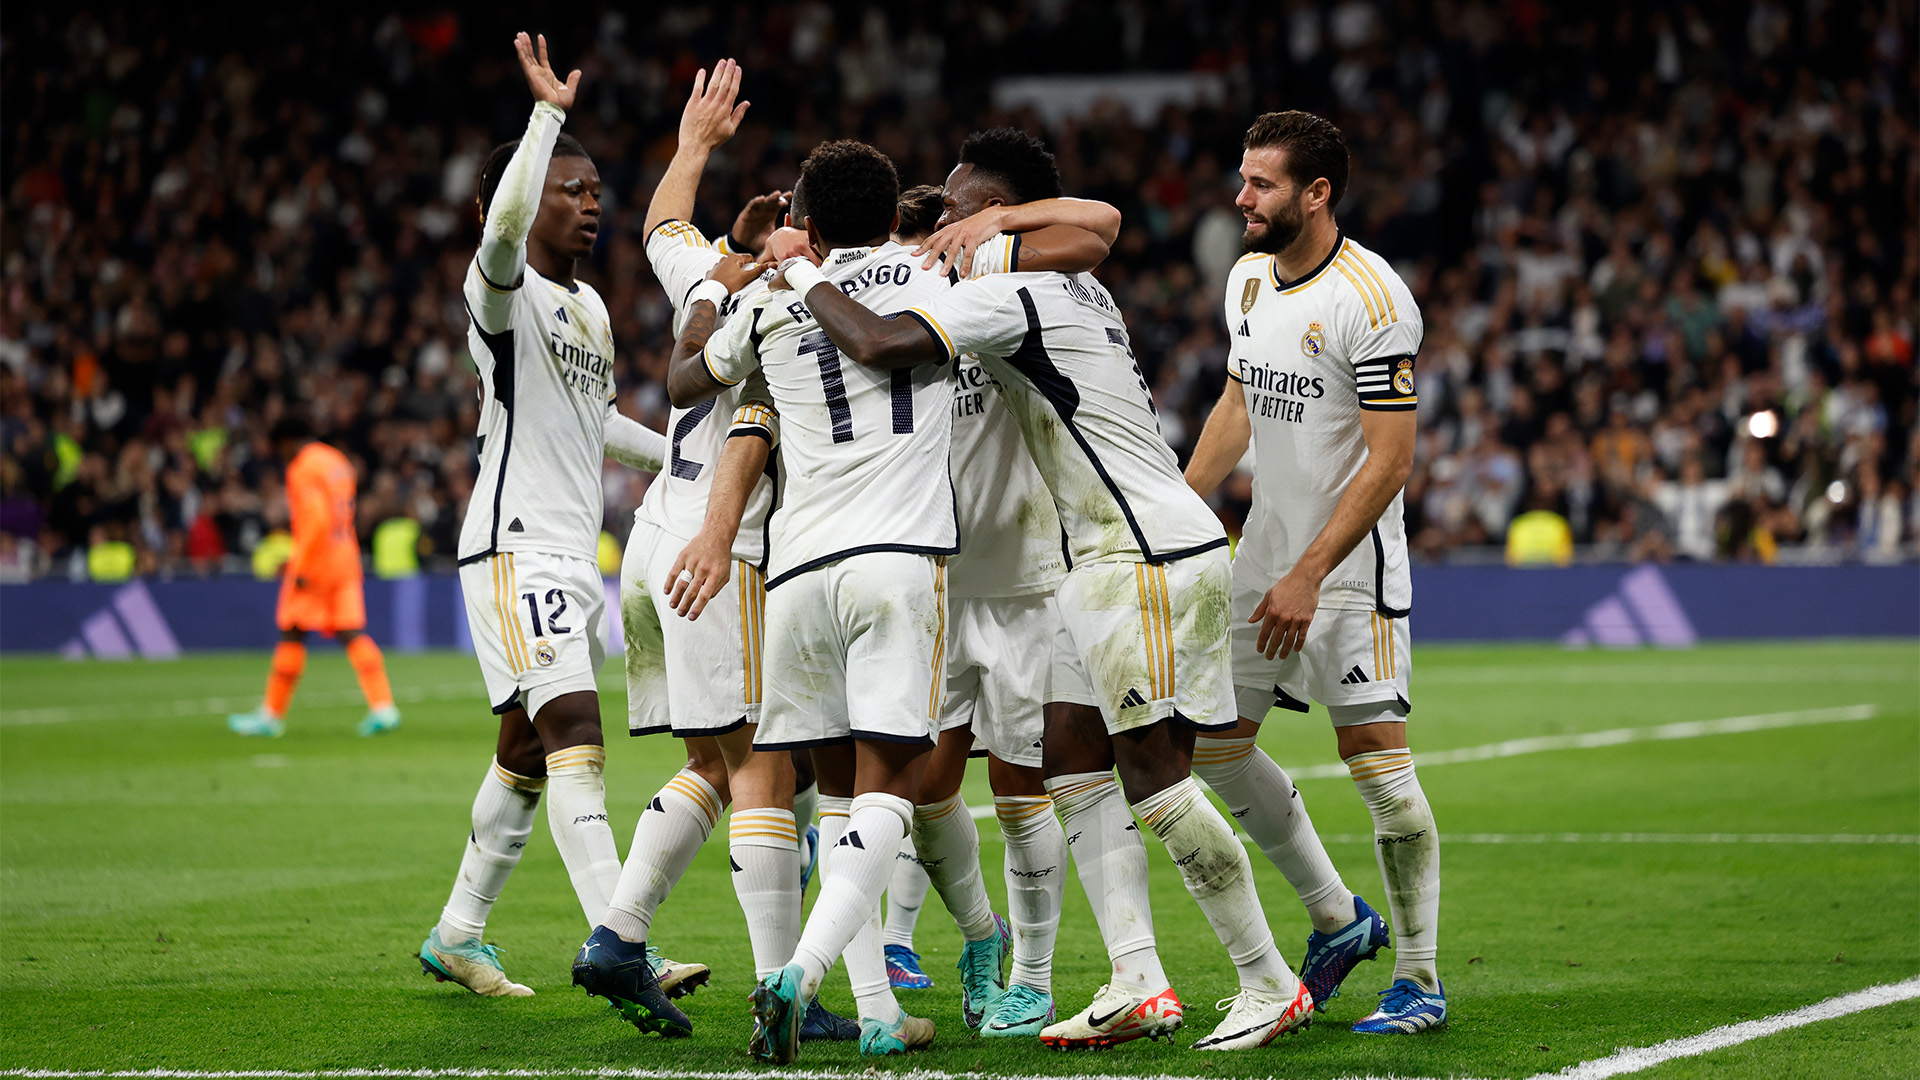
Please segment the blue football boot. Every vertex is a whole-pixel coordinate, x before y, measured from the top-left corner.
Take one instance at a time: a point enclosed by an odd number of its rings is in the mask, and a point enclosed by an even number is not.
[[[572,964],[572,981],[593,996],[606,997],[611,1007],[641,1031],[669,1037],[686,1036],[692,1034],[692,1024],[685,1014],[670,1002],[661,988],[645,943],[625,943],[610,929],[600,925],[583,945]]]
[[[1316,1011],[1324,1010],[1326,1003],[1338,994],[1340,985],[1360,962],[1373,959],[1381,948],[1391,946],[1391,936],[1383,918],[1357,895],[1353,899],[1357,917],[1354,921],[1329,935],[1314,931],[1309,934],[1305,958],[1298,976],[1312,995]]]
[[[830,1012],[816,999],[807,1008],[800,1032],[800,1041],[856,1041],[862,1036],[861,1027],[857,1022]]]
[[[883,950],[890,984],[893,989],[928,989],[934,987],[934,981],[921,970],[919,954],[909,947],[895,944],[887,944]]]
[[[1427,993],[1411,980],[1398,978],[1387,990],[1380,992],[1381,1003],[1373,1013],[1352,1026],[1353,1032],[1374,1034],[1393,1033],[1416,1033],[1446,1024],[1447,1011],[1443,984],[1436,993]]]

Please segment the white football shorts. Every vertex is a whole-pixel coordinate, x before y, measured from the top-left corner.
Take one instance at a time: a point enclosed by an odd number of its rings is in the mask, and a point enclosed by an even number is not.
[[[554,697],[578,691],[596,691],[596,674],[604,659],[605,590],[598,565],[591,559],[540,552],[502,552],[459,568],[459,578],[472,641],[495,713],[503,713],[520,704],[532,718]]]
[[[766,592],[764,575],[751,564],[735,559],[728,583],[708,603],[696,621],[682,617],[669,606],[663,587],[686,541],[650,523],[637,521],[630,536],[622,573],[622,609],[627,621],[630,733],[640,735],[669,731],[677,737],[716,736],[759,721],[761,699],[760,658]],[[652,645],[634,636],[634,619],[626,614],[637,610],[643,629],[650,618],[656,628]],[[659,658],[644,654],[636,663],[635,642],[642,641],[644,651],[660,650]],[[642,692],[654,699],[652,703],[639,703]]]
[[[1099,705],[1110,735],[1172,718],[1202,731],[1226,730],[1236,725],[1228,639],[1230,569],[1225,547],[1165,563],[1091,562],[1073,566],[1055,595],[1072,650],[1058,649],[1048,699]],[[1077,679],[1072,662],[1075,651],[1080,665]]]
[[[859,554],[796,575],[767,592],[764,647],[765,699],[754,744],[761,750],[793,749],[846,743],[854,738],[931,745],[937,736],[944,687],[947,608],[944,557],[881,550]]]
[[[1308,628],[1303,648],[1284,659],[1269,659],[1256,649],[1261,626],[1247,621],[1273,583],[1243,559],[1234,565],[1232,650],[1237,714],[1261,722],[1273,706],[1306,713],[1309,700],[1332,706],[1395,702],[1403,712],[1409,711],[1410,630],[1408,617],[1389,618],[1370,610],[1319,608]]]
[[[951,599],[945,701],[940,720],[940,731],[971,726],[978,747],[1013,765],[1040,766],[1043,717],[1054,648],[1061,622],[1053,596],[1040,593],[1018,596]]]

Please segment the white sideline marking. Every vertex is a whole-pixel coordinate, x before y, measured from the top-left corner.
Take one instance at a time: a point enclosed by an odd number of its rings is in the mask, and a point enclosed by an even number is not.
[[[1459,749],[1416,753],[1417,767],[1497,759],[1558,750],[1606,747],[1642,741],[1660,741],[1833,723],[1863,721],[1877,716],[1877,705],[1862,704],[1846,706],[1732,717],[1562,735],[1525,738]],[[1349,777],[1348,767],[1342,763],[1296,767],[1286,770],[1292,779],[1329,779]],[[970,815],[977,820],[993,817],[993,807],[989,806],[969,806]]]
[[[254,709],[260,705],[259,695],[244,697],[216,697],[129,704],[123,703],[73,707],[63,706],[23,709],[0,710],[0,727],[50,724],[96,720],[167,718],[200,715],[224,718],[224,714]],[[478,700],[486,698],[485,685],[476,681],[422,686],[394,686],[394,700],[399,704],[472,698]],[[310,692],[297,697],[302,706],[337,707],[364,703],[364,696],[356,691]]]
[[[1620,844],[1767,844],[1920,845],[1920,834],[1801,834],[1767,833],[1744,834],[1726,833],[1545,833],[1523,834],[1475,833],[1442,833],[1444,844]],[[1324,843],[1374,844],[1374,834],[1329,834],[1322,838]]]
[[[761,1068],[717,1071],[636,1069],[445,1069],[229,1070],[209,1071],[168,1069],[95,1071],[14,1068],[0,1071],[0,1076],[36,1080],[288,1080],[537,1080],[541,1078],[603,1078],[607,1080],[764,1080],[772,1074]],[[1867,988],[1784,1013],[1722,1027],[1648,1047],[1623,1049],[1607,1057],[1582,1062],[1559,1071],[1537,1074],[1527,1080],[1600,1080],[1641,1071],[1678,1058],[1696,1056],[1749,1042],[1798,1027],[1920,997],[1920,976],[1903,981]],[[788,1069],[776,1074],[792,1080],[850,1080],[877,1075],[899,1080],[993,1080],[1006,1074],[915,1069],[894,1072]],[[1190,1080],[1169,1076],[1087,1073],[1060,1077],[1030,1076],[1023,1080]],[[1396,1080],[1392,1077],[1354,1076],[1342,1080]]]
[[[1855,705],[1735,717],[1510,740],[1473,747],[1416,753],[1415,760],[1418,767],[1498,759],[1559,750],[1607,747],[1642,741],[1660,741],[1872,719],[1877,714],[1877,706],[1870,704]],[[1325,764],[1287,770],[1294,779],[1346,778],[1350,773],[1346,764]]]
[[[1587,1061],[1557,1072],[1539,1074],[1529,1080],[1598,1080],[1641,1071],[1677,1058],[1696,1056],[1769,1036],[1802,1026],[1920,997],[1920,976],[1897,983],[1884,984],[1836,997],[1788,1012],[1718,1028],[1697,1035],[1668,1041],[1650,1047],[1622,1049],[1609,1057]]]

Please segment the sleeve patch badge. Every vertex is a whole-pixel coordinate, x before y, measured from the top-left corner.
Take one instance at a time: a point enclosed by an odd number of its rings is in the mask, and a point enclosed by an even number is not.
[[[1325,347],[1325,334],[1321,322],[1310,322],[1308,328],[1301,340],[1301,348],[1303,355],[1309,358],[1314,358],[1323,354]]]
[[[1401,359],[1393,376],[1392,381],[1395,391],[1403,396],[1413,395],[1414,389],[1413,366],[1412,359]]]
[[[1245,284],[1241,298],[1240,304],[1243,315],[1248,313],[1258,300],[1260,291],[1260,279],[1251,277]]]

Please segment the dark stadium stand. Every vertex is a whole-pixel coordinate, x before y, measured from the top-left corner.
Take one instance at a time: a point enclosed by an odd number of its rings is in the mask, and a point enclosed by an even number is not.
[[[929,9],[804,2],[585,14],[543,29],[586,80],[569,128],[595,156],[611,206],[589,277],[610,301],[622,409],[660,427],[669,311],[642,254],[641,218],[695,68],[729,54],[745,65],[749,122],[709,169],[701,227],[718,235],[748,195],[791,185],[800,159],[818,140],[856,135],[894,156],[907,183],[939,182],[968,130],[1006,121],[1045,132],[1072,193],[1117,204],[1127,223],[1102,276],[1123,305],[1169,441],[1185,455],[1224,380],[1220,278],[1239,250],[1233,198],[1241,132],[1258,111],[1302,107],[1334,117],[1355,147],[1354,181],[1338,216],[1345,230],[1398,265],[1425,311],[1420,454],[1406,502],[1411,535],[1424,559],[1518,558],[1569,532],[1581,559],[1889,560],[1913,557],[1920,505],[1914,342],[1920,251],[1914,38],[1887,5],[1696,4],[1439,3],[960,3]],[[360,464],[362,540],[391,519],[416,520],[427,565],[447,564],[472,476],[476,403],[458,283],[475,241],[474,175],[491,145],[523,127],[526,95],[508,49],[515,12],[365,20],[295,3],[242,20],[151,6],[72,16],[57,6],[10,13],[0,63],[6,209],[0,229],[0,577],[240,571],[286,513],[265,432],[287,410],[305,412]],[[1003,79],[1043,72],[1116,97],[1044,125],[1035,106],[996,107]],[[1195,103],[1144,109],[1117,104],[1129,76],[1183,73]],[[607,527],[620,536],[647,478],[608,466]],[[1243,510],[1244,481],[1220,503],[1230,522]]]

